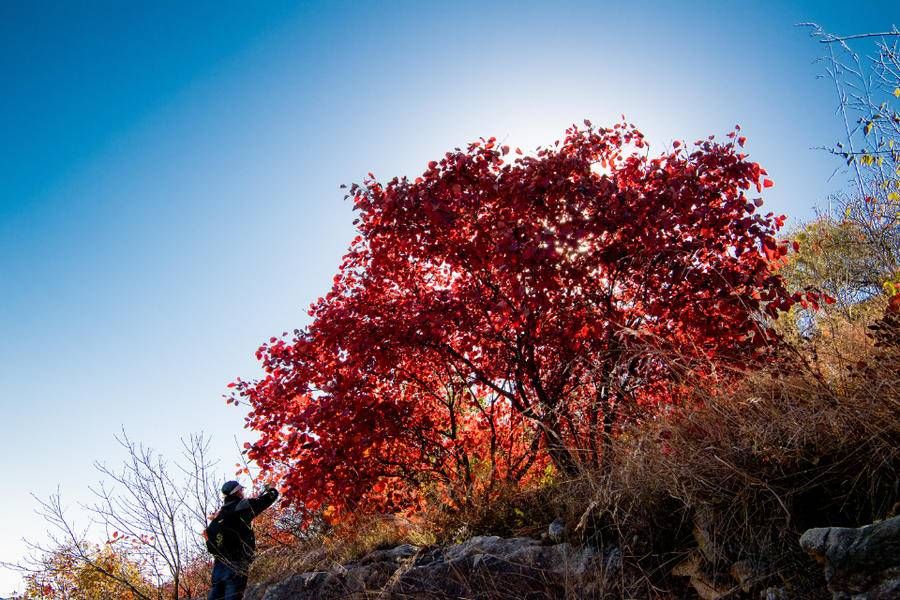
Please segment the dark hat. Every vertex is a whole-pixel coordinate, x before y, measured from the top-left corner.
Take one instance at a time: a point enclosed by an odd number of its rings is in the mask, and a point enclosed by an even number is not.
[[[221,490],[223,495],[227,496],[235,493],[238,489],[242,487],[238,481],[232,480],[227,482],[222,486]]]

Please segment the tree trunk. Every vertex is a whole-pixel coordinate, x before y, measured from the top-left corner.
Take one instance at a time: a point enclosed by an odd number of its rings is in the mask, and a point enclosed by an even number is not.
[[[560,427],[558,418],[555,413],[551,413],[552,416],[546,421],[542,423],[547,446],[548,453],[555,467],[566,476],[571,477],[577,476],[580,471],[579,466],[569,450],[565,445],[560,432]]]
[[[603,414],[602,445],[601,463],[600,466],[602,474],[608,474],[612,468],[613,450],[613,439],[612,435],[617,413],[617,406],[613,405],[607,386],[606,393],[602,396],[601,406]]]

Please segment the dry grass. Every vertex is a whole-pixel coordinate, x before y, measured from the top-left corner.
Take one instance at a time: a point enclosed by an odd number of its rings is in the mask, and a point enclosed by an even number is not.
[[[355,518],[332,528],[326,528],[316,535],[304,534],[303,539],[291,544],[277,544],[261,552],[253,564],[250,576],[252,581],[261,582],[278,581],[289,575],[306,572],[325,571],[359,558],[373,551],[405,544],[428,546],[435,544],[437,539],[432,529],[423,518],[414,522],[395,515],[367,515]]]
[[[768,584],[789,587],[797,597],[807,590],[824,589],[820,570],[803,554],[797,542],[804,529],[819,526],[860,526],[895,514],[900,496],[900,358],[894,330],[894,346],[878,349],[855,327],[846,326],[844,335],[818,341],[808,361],[794,360],[794,372],[760,372],[746,378],[738,387],[703,399],[703,407],[638,425],[619,437],[614,467],[607,476],[586,476],[583,480],[558,486],[555,504],[583,541],[601,546],[617,544],[626,558],[619,592],[644,597],[673,593],[672,567],[699,550],[706,568],[732,586],[729,569],[737,560],[759,565]]]

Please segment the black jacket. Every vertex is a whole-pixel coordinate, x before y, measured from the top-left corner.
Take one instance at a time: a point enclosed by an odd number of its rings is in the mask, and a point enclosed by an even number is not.
[[[255,555],[256,545],[255,536],[251,524],[252,519],[269,507],[277,500],[279,493],[274,489],[270,489],[254,498],[235,498],[226,500],[217,516],[224,518],[225,526],[234,531],[240,543],[230,550],[227,556],[220,557],[227,563],[242,570],[246,570]]]

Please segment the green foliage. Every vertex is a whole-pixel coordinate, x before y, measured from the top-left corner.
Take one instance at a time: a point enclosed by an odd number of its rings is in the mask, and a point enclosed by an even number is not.
[[[892,261],[885,261],[880,249],[870,241],[863,226],[858,222],[847,219],[838,220],[826,215],[806,224],[789,236],[797,243],[793,252],[788,255],[780,273],[792,292],[815,288],[826,293],[836,301],[831,310],[841,311],[847,318],[854,318],[855,308],[883,292],[884,283],[894,277]]]
[[[791,287],[797,289],[818,286],[845,304],[855,303],[875,293],[878,287],[877,262],[857,224],[850,221],[836,221],[828,217],[823,217],[809,223],[793,235],[798,244],[797,251],[791,254],[781,273]]]
[[[834,218],[826,214],[804,225],[789,236],[795,241],[794,249],[787,257],[780,271],[790,291],[797,292],[812,288],[821,290],[834,299],[834,303],[797,304],[779,319],[778,327],[783,336],[794,344],[795,350],[807,355],[807,362],[821,373],[832,375],[846,364],[851,364],[859,359],[860,348],[866,344],[866,326],[881,318],[887,305],[896,292],[898,277],[891,253],[884,253],[881,246],[873,241],[865,224],[857,220]]]

